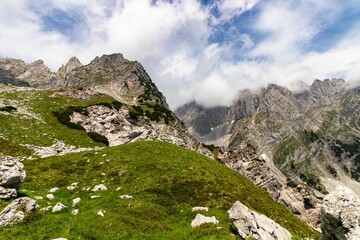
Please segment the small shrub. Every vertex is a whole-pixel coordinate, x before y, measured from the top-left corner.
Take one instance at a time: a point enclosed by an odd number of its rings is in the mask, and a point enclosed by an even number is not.
[[[72,129],[83,130],[85,131],[85,129],[80,125],[69,121],[71,120],[70,116],[75,112],[76,112],[80,113],[84,115],[88,115],[88,112],[86,107],[72,106],[70,106],[65,109],[61,109],[58,111],[53,111],[52,113],[57,119],[60,123]]]
[[[97,142],[103,143],[107,146],[109,146],[109,142],[107,138],[104,136],[95,132],[88,132],[87,135],[92,139]]]
[[[5,107],[1,107],[0,110],[0,111],[9,112],[15,111],[18,109],[16,107],[10,106],[3,106]]]

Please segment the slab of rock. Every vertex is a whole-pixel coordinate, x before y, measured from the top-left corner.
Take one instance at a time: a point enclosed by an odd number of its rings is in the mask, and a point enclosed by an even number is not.
[[[79,209],[75,209],[73,210],[72,210],[71,214],[75,216],[76,215],[79,213]]]
[[[59,202],[52,208],[52,212],[58,212],[64,209],[65,208],[67,208],[65,205]]]
[[[105,212],[107,212],[105,210],[101,210],[97,212],[97,214],[103,217],[105,216]]]
[[[119,198],[124,199],[130,199],[134,198],[130,195],[122,195],[120,196],[119,197]]]
[[[30,198],[26,197],[22,197],[15,200],[4,209],[0,214],[0,227],[2,227],[12,225],[22,221],[25,217],[25,213],[30,213],[36,211],[37,208],[36,201]]]
[[[79,197],[76,198],[72,200],[72,205],[73,207],[78,204],[81,200]]]
[[[47,192],[52,193],[56,192],[60,189],[56,187],[54,187],[56,188],[52,188]]]
[[[193,213],[195,211],[206,211],[207,213],[208,209],[207,207],[193,207],[192,209]]]
[[[254,212],[238,201],[237,201],[228,212],[229,213],[229,217],[234,223],[234,224],[238,230],[239,234],[242,238],[247,239],[247,237],[251,236],[255,239],[278,240],[291,240],[291,235],[288,230],[282,227],[274,221],[264,215]]]
[[[212,223],[216,225],[220,222],[214,217],[216,216],[208,217],[207,217],[201,214],[197,214],[195,218],[191,223],[191,225],[193,228],[201,225],[205,223]]]
[[[17,192],[16,189],[8,188],[6,188],[0,187],[0,199],[6,199],[15,198],[17,196]]]
[[[97,185],[91,190],[95,192],[98,191],[106,191],[107,189],[107,187],[103,184],[98,184],[100,185]]]
[[[334,191],[329,194],[325,196],[321,209],[321,222],[322,220],[321,228],[322,232],[321,239],[324,240],[330,239],[337,240],[356,240],[360,239],[360,200],[354,192],[350,189],[346,187],[337,187]]]
[[[55,198],[53,194],[47,194],[46,197],[48,200],[53,200]]]

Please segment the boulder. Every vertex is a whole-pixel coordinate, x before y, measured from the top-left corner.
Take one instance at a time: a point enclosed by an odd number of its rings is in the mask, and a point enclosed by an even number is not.
[[[26,175],[23,164],[18,161],[17,161],[10,157],[5,157],[7,158],[1,158],[0,161],[0,199],[7,199],[11,198],[16,197],[17,193],[17,191],[21,186],[25,179]]]
[[[81,200],[79,197],[76,198],[72,200],[72,205],[73,207],[78,204]]]
[[[197,206],[199,207],[193,207],[192,209],[193,213],[195,211],[206,211],[207,212],[208,211],[208,207],[201,207]]]
[[[255,239],[278,240],[291,240],[291,235],[288,230],[282,227],[274,221],[264,215],[254,212],[238,201],[236,201],[232,207],[228,212],[229,213],[229,217],[234,223],[234,224],[238,230],[239,234],[242,238],[246,239],[251,236]]]
[[[107,189],[107,187],[103,184],[98,184],[100,185],[97,185],[91,190],[95,192],[98,191],[106,191]]]
[[[15,198],[17,196],[17,192],[16,189],[8,188],[6,188],[0,187],[0,199],[6,199]]]
[[[59,189],[58,187],[53,187],[55,188],[51,188],[48,192],[50,193],[54,193],[60,190]]]
[[[215,225],[219,223],[219,221],[214,217],[216,216],[208,217],[207,217],[201,214],[197,214],[195,218],[191,223],[191,225],[193,228],[201,225],[205,223],[211,223],[215,224]]]
[[[329,194],[325,196],[321,209],[321,229],[322,233],[321,238],[323,240],[327,239],[340,240],[351,240],[360,239],[360,200],[354,192],[350,189],[346,187],[337,187],[334,191]]]
[[[52,208],[52,212],[58,212],[68,207],[65,206],[65,205],[59,202]]]
[[[4,209],[0,214],[0,227],[2,227],[12,225],[22,221],[25,217],[25,213],[30,213],[36,211],[37,208],[36,201],[30,198],[26,197],[22,197],[15,200]]]

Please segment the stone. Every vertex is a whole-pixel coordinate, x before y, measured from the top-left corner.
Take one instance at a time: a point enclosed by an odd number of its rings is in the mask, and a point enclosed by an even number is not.
[[[76,198],[72,200],[72,205],[73,207],[78,204],[81,200],[79,197]]]
[[[21,186],[25,179],[26,175],[23,164],[16,160],[11,157],[1,157],[0,160],[0,199],[8,199],[13,198],[17,196],[17,191]]]
[[[106,211],[104,210],[100,210],[96,213],[99,215],[103,217],[105,216]]]
[[[208,209],[207,207],[193,207],[192,209],[193,213],[195,211],[206,211],[207,213]]]
[[[44,207],[39,210],[43,211],[49,211],[51,208],[51,206],[46,206],[48,207]]]
[[[58,212],[68,207],[65,206],[65,205],[59,202],[52,208],[52,211],[53,213]]]
[[[132,199],[133,197],[129,195],[122,195],[120,196],[119,197],[119,198],[124,199]]]
[[[48,200],[53,200],[55,198],[53,194],[47,194],[46,197]]]
[[[55,240],[67,240],[67,238],[55,238],[57,239],[52,239]]]
[[[52,188],[47,192],[52,193],[56,192],[60,189],[56,187],[54,187],[56,188]]]
[[[72,191],[77,187],[73,186],[68,186],[66,188],[70,191]]]
[[[284,228],[271,219],[265,216],[266,215],[259,214],[251,210],[237,200],[232,207],[228,212],[229,214],[229,218],[231,219],[238,230],[239,235],[244,239],[246,239],[251,236],[255,239],[278,240],[292,240],[291,235],[288,230]]]
[[[76,215],[78,215],[79,211],[79,209],[73,209],[71,213],[71,214],[75,216]]]
[[[356,240],[360,239],[360,200],[356,194],[350,189],[342,186],[343,187],[338,187],[332,192],[324,197],[321,209],[321,232],[322,230],[321,239],[324,240],[330,239],[339,240]]]
[[[120,187],[116,188],[116,191],[118,191],[122,189],[123,188]]]
[[[0,227],[2,227],[12,225],[20,222],[24,219],[25,215],[25,213],[30,213],[35,212],[37,208],[36,201],[30,198],[26,197],[23,197],[16,199],[10,204],[1,211],[0,216]]]
[[[43,197],[39,196],[35,196],[34,199],[37,200],[43,200]]]
[[[98,191],[106,191],[107,189],[107,187],[103,184],[98,184],[100,185],[97,185],[91,190],[95,192]]]
[[[201,214],[197,214],[195,218],[191,223],[192,228],[199,226],[205,223],[212,223],[216,225],[220,222],[214,217],[216,216],[208,217],[207,217]]]
[[[94,195],[89,197],[92,199],[100,198],[100,196],[98,195]]]
[[[8,188],[6,188],[0,187],[0,199],[6,199],[15,198],[17,196],[17,192],[16,189]]]

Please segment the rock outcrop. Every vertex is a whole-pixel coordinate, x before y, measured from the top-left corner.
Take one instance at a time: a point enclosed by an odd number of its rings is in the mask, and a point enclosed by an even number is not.
[[[217,225],[219,222],[216,218],[215,216],[209,217],[207,217],[201,214],[197,214],[195,218],[191,223],[191,226],[194,228],[206,223],[211,223]]]
[[[20,222],[25,218],[26,214],[29,214],[33,212],[37,209],[36,201],[30,198],[26,197],[22,197],[15,200],[10,204],[3,210],[1,211],[0,216],[0,227],[2,227],[12,225]]]
[[[315,197],[314,190],[303,184],[301,180],[296,178],[288,179],[277,169],[269,158],[264,154],[262,154],[258,157],[254,148],[250,145],[246,145],[239,148],[239,149],[225,155],[221,161],[227,166],[245,176],[256,185],[266,190],[271,196],[275,200],[285,205],[290,211],[301,219],[310,224],[316,228],[320,228],[320,200]]]
[[[333,240],[356,240],[360,239],[360,200],[356,194],[350,189],[346,187],[337,187],[336,190],[325,196],[321,209],[321,228],[322,232],[321,239],[324,240],[332,239]]]
[[[246,239],[249,237],[253,237],[254,239],[279,240],[291,240],[291,235],[288,230],[287,230],[275,222],[271,219],[265,216],[252,211],[244,205],[237,200],[228,212],[229,213],[229,217],[234,223],[234,224],[238,230],[239,235],[244,239]]]
[[[32,63],[28,64],[21,60],[17,59],[6,58],[4,59],[0,59],[0,83],[7,84],[24,87],[48,88],[56,85],[56,73],[51,72],[49,68],[45,66],[43,60],[38,60]]]
[[[16,160],[10,157],[1,157],[0,160],[0,199],[5,199],[12,198],[16,197],[17,193],[17,191],[21,186],[25,179],[26,175],[23,164]]]

